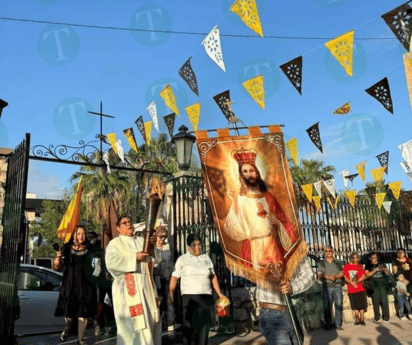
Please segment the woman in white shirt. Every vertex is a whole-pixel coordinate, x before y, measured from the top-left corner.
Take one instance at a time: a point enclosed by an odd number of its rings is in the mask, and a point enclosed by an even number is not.
[[[178,279],[181,279],[181,291],[183,302],[183,322],[184,344],[190,345],[193,339],[196,345],[207,345],[208,341],[208,336],[211,323],[211,307],[214,303],[212,293],[212,287],[220,298],[226,298],[221,292],[211,259],[207,255],[202,254],[200,237],[196,234],[189,234],[186,241],[189,248],[188,252],[178,258],[170,281],[169,292],[172,302]]]

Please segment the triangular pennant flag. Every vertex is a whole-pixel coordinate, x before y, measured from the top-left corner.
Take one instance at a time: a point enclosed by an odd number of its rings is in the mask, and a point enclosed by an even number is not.
[[[157,109],[156,104],[153,100],[146,109],[149,113],[152,119],[153,124],[156,130],[159,132],[158,124],[157,113]]]
[[[383,202],[383,204],[384,208],[388,214],[390,214],[391,207],[392,201],[387,201]]]
[[[329,192],[334,198],[336,197],[335,192],[335,178],[332,178],[328,180],[324,180],[323,182],[325,186]]]
[[[385,167],[381,167],[379,168],[378,168],[370,170],[370,172],[373,178],[374,182],[378,183],[382,183],[384,175],[385,169]]]
[[[411,37],[411,29],[412,19],[411,14],[412,10],[408,4],[409,3],[404,3],[404,4],[388,12],[381,16],[386,23],[407,51],[409,51],[409,44]]]
[[[324,44],[339,63],[346,71],[347,75],[351,77],[353,74],[353,57],[354,35],[354,30],[348,32]]]
[[[265,98],[264,83],[263,74],[260,75],[252,78],[242,83],[242,84],[247,91],[258,105],[263,109],[265,109]]]
[[[311,184],[305,184],[307,185],[302,185],[301,187],[302,189],[309,201],[310,202],[312,201],[312,197],[313,185]]]
[[[344,187],[347,188],[347,184],[348,182],[346,178],[349,174],[349,170],[347,169],[344,170],[339,173],[342,176],[343,180]]]
[[[407,162],[401,162],[400,164],[402,168],[406,174],[411,180],[412,182],[412,169],[408,164]]]
[[[406,142],[398,146],[398,147],[401,151],[402,158],[407,162],[410,167],[412,167],[412,140],[410,140]]]
[[[316,211],[319,211],[321,208],[321,197],[319,196],[313,196],[313,200],[316,208]]]
[[[375,200],[377,205],[380,210],[381,208],[381,207],[385,198],[386,194],[387,193],[377,193],[375,196]]]
[[[179,110],[178,110],[175,96],[173,92],[173,90],[170,84],[168,84],[161,90],[160,95],[163,99],[165,102],[166,106],[172,110],[175,114],[179,115]],[[156,122],[157,120],[157,115],[156,117]]]
[[[390,182],[388,185],[388,186],[397,200],[398,200],[400,195],[401,187],[402,182],[400,181],[396,181],[398,182]]]
[[[316,123],[306,130],[311,140],[319,150],[323,153],[323,151],[320,134],[319,127],[319,122]]]
[[[405,76],[407,84],[408,91],[410,103],[410,104],[412,108],[412,52],[408,52],[403,55],[403,59],[405,72]]]
[[[121,144],[121,139],[118,139],[116,142],[117,155],[118,155],[122,162],[123,163],[125,163],[124,156],[124,152],[123,148]]]
[[[290,155],[293,160],[295,165],[297,166],[299,165],[298,154],[298,145],[297,138],[292,138],[285,144],[287,148],[289,151]]]
[[[339,197],[339,196],[335,198],[331,196],[328,196],[327,199],[328,202],[333,209],[336,209],[338,203]]]
[[[386,174],[388,173],[389,157],[389,151],[387,151],[385,152],[380,154],[376,156],[381,166],[381,167],[385,167],[386,173]]]
[[[106,133],[106,138],[107,138],[110,144],[110,145],[116,154],[117,154],[116,141],[116,134],[114,133],[108,133],[107,135]]]
[[[348,102],[346,103],[334,111],[333,114],[338,115],[344,115],[348,114],[351,110],[351,106],[350,102]]]
[[[180,69],[178,73],[181,77],[188,85],[193,92],[198,96],[199,96],[199,92],[198,88],[197,79],[190,62],[191,56],[184,64]]]
[[[108,174],[111,174],[110,165],[109,157],[109,153],[107,152],[104,153],[102,158],[104,162],[105,162],[107,166],[107,170]]]
[[[353,208],[355,208],[356,196],[356,191],[352,190],[349,190],[345,192],[346,195],[349,201],[349,202]]]
[[[133,150],[137,153],[138,151],[136,141],[134,134],[133,128],[128,128],[123,131],[129,143],[129,144]]]
[[[280,67],[289,80],[299,93],[302,94],[302,56],[300,56],[296,58],[280,66]]]
[[[149,121],[144,123],[146,138],[146,142],[148,146],[150,145],[151,137],[152,125],[152,121]]]
[[[366,177],[365,173],[366,161],[360,163],[356,165],[355,164],[355,168],[359,174],[363,182],[365,182]]]
[[[163,117],[166,125],[167,126],[170,137],[173,137],[174,130],[175,118],[175,113],[172,113]]]
[[[313,184],[317,192],[319,197],[323,196],[322,195],[321,187],[323,183],[323,181],[321,180],[319,181],[318,181]]]
[[[263,38],[263,33],[257,6],[255,0],[236,0],[229,9],[234,13],[237,14],[244,23],[247,26]]]
[[[365,90],[369,95],[373,97],[381,103],[387,110],[393,114],[393,105],[390,90],[388,81],[387,77],[385,77],[377,83]]]
[[[365,188],[366,191],[367,192],[369,197],[372,202],[375,202],[376,187],[369,187]]]
[[[349,179],[353,184],[353,180],[359,175],[357,172],[356,174],[352,174],[344,177],[347,179]]]
[[[236,118],[231,108],[232,103],[230,99],[230,91],[228,90],[214,96],[213,98],[226,118],[229,122],[233,122]]]
[[[220,35],[219,30],[217,26],[215,26],[206,37],[202,42],[202,44],[204,47],[206,52],[211,59],[224,71],[225,71],[225,67],[223,59],[222,47],[220,41]]]
[[[145,126],[144,125],[143,116],[140,116],[135,122],[135,123],[145,142],[147,143],[146,140]]]
[[[412,191],[402,191],[401,193],[401,197],[404,203],[406,208],[407,208],[409,212],[412,212]]]
[[[185,112],[186,111],[191,124],[194,130],[197,131],[198,127],[199,120],[200,114],[200,103],[196,103],[192,105],[185,108]]]

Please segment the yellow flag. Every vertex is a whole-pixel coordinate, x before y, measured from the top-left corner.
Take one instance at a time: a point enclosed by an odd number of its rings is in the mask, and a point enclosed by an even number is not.
[[[260,75],[252,78],[242,83],[242,84],[257,104],[263,109],[265,109],[265,100],[264,83],[263,74]]]
[[[313,188],[313,184],[305,184],[307,185],[302,185],[301,187],[303,191],[307,197],[310,202],[312,201],[312,194]]]
[[[356,195],[356,191],[352,190],[349,190],[345,192],[346,195],[352,207],[355,208]]]
[[[197,131],[198,127],[199,120],[200,114],[200,103],[197,103],[185,108],[186,111],[191,124],[194,130]]]
[[[231,11],[239,16],[242,21],[251,29],[256,33],[263,37],[263,33],[262,29],[259,15],[257,7],[255,0],[236,0],[234,4],[230,8]]]
[[[313,196],[313,200],[315,204],[316,210],[317,211],[321,209],[321,198],[318,196]]]
[[[59,227],[57,231],[57,235],[64,243],[68,242],[76,226],[78,225],[80,217],[80,204],[83,187],[82,180],[82,176],[80,176],[76,191],[63,217]]]
[[[171,87],[170,84],[168,84],[161,90],[160,95],[164,100],[167,107],[169,107],[172,111],[178,115],[179,115],[179,110],[178,110],[175,96]]]
[[[377,193],[375,196],[375,200],[377,205],[380,210],[381,208],[381,207],[384,201],[386,194],[387,193]]]
[[[403,55],[403,59],[405,72],[405,76],[407,84],[408,91],[410,103],[410,104],[412,108],[412,52],[408,52]],[[412,38],[411,41],[412,43]]]
[[[402,182],[400,181],[396,182],[392,182],[388,184],[388,185],[396,199],[398,200],[400,195],[401,185]]]
[[[107,134],[106,135],[106,136],[112,148],[117,155],[116,140],[116,134],[114,133],[109,133]]]
[[[123,131],[129,143],[129,144],[133,150],[137,153],[138,152],[137,145],[135,140],[134,133],[132,128],[129,128]]]
[[[338,115],[344,115],[348,114],[351,110],[351,106],[350,102],[348,102],[346,103],[334,111],[333,114]]]
[[[298,145],[297,138],[295,137],[286,142],[286,147],[288,148],[290,155],[294,162],[297,167],[299,163],[298,156]]]
[[[363,182],[364,180],[365,182],[365,171],[366,161],[360,163],[356,165],[355,166],[355,167],[360,176]]]
[[[353,30],[340,36],[326,43],[325,45],[329,50],[335,58],[345,70],[348,75],[351,76],[353,75],[353,54],[354,34]]]
[[[152,121],[149,121],[144,123],[146,137],[146,141],[148,146],[150,145],[151,137],[152,125]]]
[[[339,197],[338,195],[334,200],[334,204],[332,200],[333,198],[331,199],[329,195],[327,198],[327,200],[328,202],[333,209],[335,209],[338,203]]]
[[[386,168],[387,167],[379,167],[381,168],[372,169],[370,172],[373,178],[376,183],[381,183],[383,179]]]

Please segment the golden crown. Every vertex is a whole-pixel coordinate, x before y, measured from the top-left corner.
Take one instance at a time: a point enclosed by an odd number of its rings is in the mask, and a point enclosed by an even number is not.
[[[257,152],[254,150],[246,150],[242,149],[237,151],[233,154],[233,158],[237,161],[240,166],[245,164],[254,165],[255,165],[255,161],[257,156]]]

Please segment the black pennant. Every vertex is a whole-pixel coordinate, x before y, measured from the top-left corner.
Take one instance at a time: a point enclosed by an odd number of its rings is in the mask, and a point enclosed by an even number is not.
[[[191,56],[184,64],[180,69],[178,73],[181,77],[188,85],[193,92],[198,96],[199,96],[198,86],[196,76],[191,66],[190,60]]]
[[[357,173],[355,174],[345,176],[346,179],[349,179],[353,184],[353,180],[360,174]]]
[[[365,90],[368,94],[378,100],[387,110],[393,114],[393,107],[390,90],[388,81],[387,76],[380,81],[374,85],[369,88]]]
[[[300,94],[302,94],[301,89],[302,91],[302,56],[300,56],[296,58],[280,66],[280,67],[292,84],[297,90]]]
[[[8,106],[8,103],[5,101],[1,99],[0,100],[0,117],[1,119],[2,112],[4,108]]]
[[[386,167],[386,174],[388,174],[389,156],[389,151],[384,152],[376,156],[381,166],[382,167]]]
[[[312,141],[319,150],[323,153],[323,151],[320,134],[319,129],[319,122],[318,122],[306,130]]]
[[[170,137],[172,138],[173,136],[175,120],[175,113],[172,113],[163,117],[166,125],[168,129]]]
[[[143,116],[140,116],[135,122],[135,123],[145,142],[147,143],[146,137],[145,128],[143,120]]]
[[[126,136],[129,135],[131,136],[136,144],[137,145],[136,139],[134,133],[133,128],[128,128],[123,131]]]
[[[408,2],[388,12],[381,16],[386,23],[406,50],[409,51],[409,46],[411,37],[412,21],[412,10],[408,4]]]
[[[230,95],[230,91],[228,90],[214,96],[213,98],[219,107],[222,112],[229,122],[233,122],[234,119],[236,119],[235,115],[232,110],[231,108]]]

